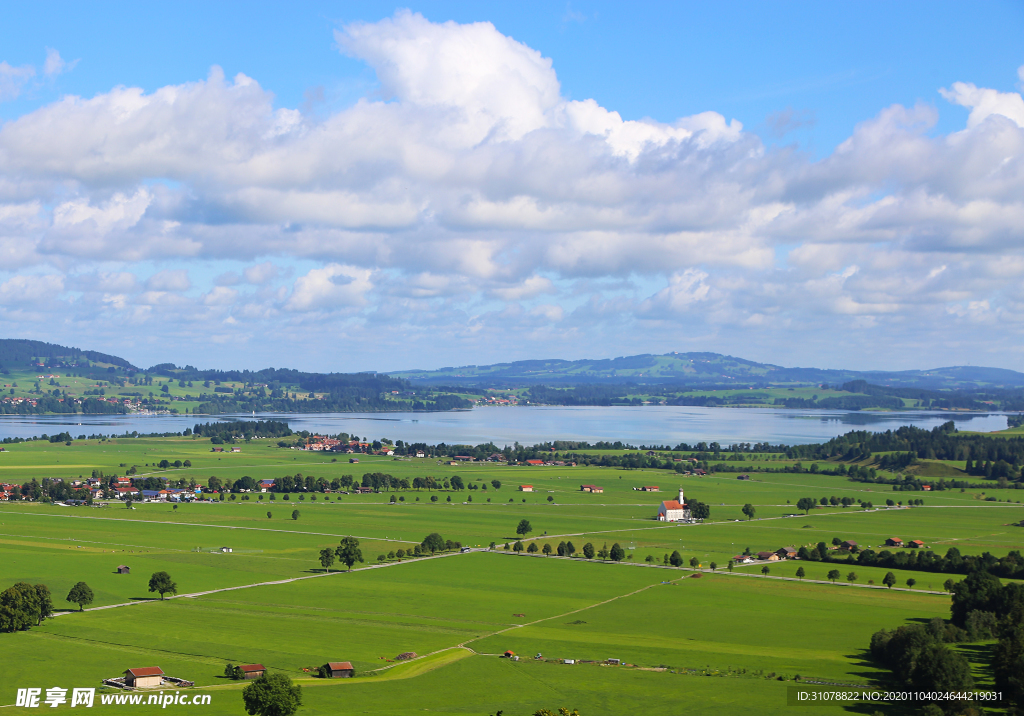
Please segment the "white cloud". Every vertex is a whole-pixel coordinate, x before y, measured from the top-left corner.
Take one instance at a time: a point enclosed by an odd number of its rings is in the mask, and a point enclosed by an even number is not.
[[[296,280],[291,295],[284,305],[285,310],[296,312],[323,311],[332,312],[364,305],[366,301],[365,294],[372,288],[371,277],[372,272],[354,267],[335,264],[330,264],[322,269],[314,269]]]
[[[192,285],[187,270],[181,269],[174,270],[168,269],[159,272],[150,277],[146,282],[146,289],[150,291],[171,292],[181,292],[189,290]]]
[[[30,295],[48,280],[47,304],[115,330],[123,321],[165,332],[173,314],[186,308],[211,336],[249,336],[286,325],[300,341],[325,314],[346,319],[345,335],[361,335],[359,325],[385,322],[414,336],[451,335],[451,346],[414,349],[466,353],[486,337],[524,330],[523,348],[608,350],[595,336],[656,324],[645,350],[671,349],[680,334],[722,341],[728,326],[762,333],[767,344],[787,331],[858,329],[925,340],[977,315],[1012,326],[998,339],[1008,346],[1021,339],[1013,315],[1024,264],[1024,99],[1016,92],[957,82],[939,93],[971,113],[961,130],[945,135],[934,130],[949,105],[890,106],[863,120],[832,154],[816,162],[797,150],[768,148],[738,122],[712,111],[667,122],[624,118],[615,108],[563,95],[552,60],[487,23],[436,23],[404,10],[378,23],[355,23],[337,31],[338,46],[376,71],[381,91],[323,117],[276,105],[273,95],[243,73],[229,79],[215,66],[205,79],[146,90],[119,86],[91,97],[66,97],[0,125],[0,267],[8,272],[7,306],[20,289]],[[54,50],[40,69],[0,64],[0,99],[71,67]],[[773,120],[780,132],[798,122],[788,109]],[[24,333],[29,324],[9,310],[7,328]],[[164,270],[141,282],[155,264],[190,267]]]
[[[5,61],[0,61],[0,101],[4,101],[14,99],[19,96],[24,85],[35,76],[35,69],[31,65],[17,66],[12,66]]]
[[[263,285],[277,278],[281,274],[278,266],[269,261],[263,263],[247,267],[243,272],[246,282],[256,285]]]

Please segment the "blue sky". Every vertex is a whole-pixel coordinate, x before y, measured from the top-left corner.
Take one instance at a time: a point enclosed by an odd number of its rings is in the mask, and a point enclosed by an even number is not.
[[[25,3],[6,9],[0,37],[0,328],[5,335],[43,339],[118,353],[143,366],[167,360],[214,367],[284,365],[321,370],[394,369],[541,357],[607,357],[642,352],[708,349],[781,364],[860,368],[903,368],[965,363],[1018,367],[1024,330],[1021,237],[1024,6],[1019,3],[644,3],[422,3],[407,9],[383,3],[183,3],[161,8],[137,3]]]

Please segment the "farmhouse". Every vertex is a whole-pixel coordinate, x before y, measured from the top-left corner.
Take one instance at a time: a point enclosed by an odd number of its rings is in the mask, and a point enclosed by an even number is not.
[[[922,540],[912,540],[906,544],[911,548],[923,548],[924,544]]]
[[[265,667],[261,664],[249,664],[247,665],[238,665],[242,673],[242,678],[247,680],[261,678],[265,672]]]
[[[260,480],[259,487],[260,491],[264,493],[270,491],[274,484],[274,480],[266,479]]]
[[[888,538],[886,541],[885,546],[894,547],[903,547],[903,540],[900,538]]]
[[[680,487],[677,500],[672,500],[664,501],[660,504],[656,520],[661,521],[672,522],[687,521],[691,519],[690,507],[685,503],[683,488]]]
[[[603,488],[595,485],[581,485],[580,490],[584,492],[599,494],[603,494]]]
[[[733,561],[738,564],[745,564],[753,560],[751,557],[746,555],[737,555],[733,557]]]
[[[544,464],[544,461],[540,460],[526,460],[526,464],[532,466],[540,466]]]
[[[351,663],[347,662],[329,662],[322,667],[326,678],[350,678],[354,676],[354,668]]]
[[[841,543],[838,548],[839,550],[848,551],[852,551],[857,549],[857,542],[848,540]]]
[[[224,452],[224,448],[222,447],[213,447],[212,449],[211,447],[211,452]]]
[[[118,574],[130,574],[130,569],[128,566],[124,565],[119,565],[116,570]]]
[[[519,487],[519,491],[524,492],[533,492],[535,488],[531,485],[520,485]]]
[[[795,559],[797,556],[797,552],[795,548],[790,546],[777,549],[775,553],[781,559]]]
[[[150,688],[159,687],[162,685],[164,673],[159,667],[130,668],[124,672],[124,681],[126,686],[137,688]]]
[[[763,551],[756,554],[758,560],[767,561],[779,561],[780,558],[778,554],[774,552],[765,552]]]
[[[660,492],[660,490],[658,486],[643,486],[639,489],[642,491],[651,492]]]

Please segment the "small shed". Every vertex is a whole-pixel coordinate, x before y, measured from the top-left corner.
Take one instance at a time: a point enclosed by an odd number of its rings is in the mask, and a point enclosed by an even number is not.
[[[351,663],[347,662],[329,662],[324,665],[324,673],[326,678],[350,678],[354,676],[354,668]]]
[[[533,492],[534,490],[533,486],[531,485],[520,485],[518,489],[522,492]]]
[[[136,688],[149,688],[160,687],[163,681],[164,673],[160,667],[143,667],[141,668],[132,668],[125,671],[124,676],[125,685]]]
[[[885,543],[886,546],[893,547],[903,547],[903,540],[900,538],[888,538]]]
[[[907,547],[914,548],[921,548],[925,545],[922,540],[912,540],[907,543]]]
[[[116,570],[118,574],[130,574],[130,569],[128,566],[124,565],[119,565]]]
[[[238,665],[242,673],[242,678],[247,680],[261,678],[265,673],[265,667],[261,664],[249,664],[245,665]]]
[[[405,652],[398,654],[395,658],[396,661],[402,661],[406,660],[415,659],[417,656],[416,652]]]
[[[839,545],[839,550],[851,551],[856,550],[858,546],[856,541],[846,540]]]

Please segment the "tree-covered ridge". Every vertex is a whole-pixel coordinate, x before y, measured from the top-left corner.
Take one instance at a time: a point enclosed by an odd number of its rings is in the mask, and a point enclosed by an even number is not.
[[[9,367],[41,363],[48,366],[58,367],[80,365],[88,362],[110,364],[133,370],[137,370],[134,366],[123,358],[99,352],[26,339],[0,339],[0,366]]]

